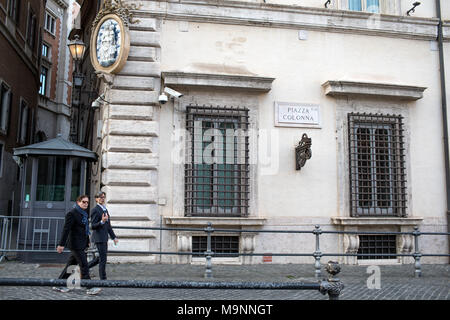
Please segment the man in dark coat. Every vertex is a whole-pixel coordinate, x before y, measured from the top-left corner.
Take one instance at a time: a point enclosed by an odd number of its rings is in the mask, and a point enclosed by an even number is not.
[[[68,279],[71,274],[67,272],[68,267],[72,265],[78,265],[80,269],[81,279],[90,279],[86,251],[89,245],[89,218],[87,210],[89,203],[89,199],[87,195],[82,195],[77,198],[75,207],[68,212],[65,217],[65,221],[60,240],[56,251],[61,254],[66,246],[70,249],[71,253],[64,269],[58,279]],[[96,294],[100,292],[100,288],[88,288],[87,294]],[[66,292],[70,291],[70,287],[64,288],[55,288],[53,289],[62,292]]]
[[[93,260],[89,262],[89,268],[91,268],[99,263],[99,276],[101,280],[106,280],[106,268],[108,245],[108,234],[114,242],[114,244],[117,244],[118,240],[111,226],[110,220],[110,216],[106,207],[105,206],[105,199],[106,195],[104,192],[100,192],[95,195],[95,199],[97,204],[91,211],[91,226],[93,231],[92,240],[96,245],[98,252],[99,256]]]

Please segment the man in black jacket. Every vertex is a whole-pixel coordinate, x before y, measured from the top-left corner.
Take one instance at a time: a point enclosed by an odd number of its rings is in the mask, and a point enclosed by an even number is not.
[[[89,203],[89,199],[87,195],[82,195],[77,198],[75,207],[66,214],[65,221],[60,240],[56,251],[61,254],[66,246],[70,249],[71,253],[64,269],[58,279],[68,279],[71,274],[67,272],[68,267],[72,265],[78,265],[81,273],[81,279],[90,279],[86,251],[89,245],[89,218],[87,210]],[[96,294],[100,292],[100,288],[88,288],[87,294]],[[70,291],[70,288],[55,288],[54,289],[61,292],[66,292]]]
[[[114,242],[114,244],[117,244],[118,240],[111,226],[109,213],[105,206],[105,199],[106,195],[104,192],[100,192],[95,195],[95,199],[97,204],[91,211],[91,226],[93,231],[92,240],[96,245],[98,252],[99,256],[93,260],[89,262],[89,269],[98,264],[99,264],[99,276],[101,280],[106,280],[106,268],[108,245],[108,234]]]

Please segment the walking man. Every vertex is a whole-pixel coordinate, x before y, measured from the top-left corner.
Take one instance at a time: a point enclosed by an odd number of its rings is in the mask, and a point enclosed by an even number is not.
[[[99,276],[101,280],[106,280],[106,268],[108,245],[108,234],[114,242],[115,246],[118,242],[118,240],[111,226],[110,220],[110,216],[107,209],[105,205],[105,199],[106,195],[105,192],[100,192],[95,195],[95,199],[97,204],[91,211],[91,226],[93,231],[92,240],[95,243],[98,250],[99,256],[95,257],[95,259],[89,262],[89,268],[91,268],[99,263]]]
[[[80,195],[76,200],[76,204],[74,208],[69,211],[66,215],[63,229],[59,244],[57,247],[57,252],[61,254],[66,246],[70,249],[71,253],[64,269],[58,279],[68,279],[71,274],[67,272],[68,267],[72,265],[78,265],[80,269],[81,279],[86,279],[90,280],[86,251],[89,245],[89,218],[87,210],[89,203],[89,199],[87,195]],[[92,295],[98,294],[101,290],[100,288],[88,288],[86,293]],[[58,288],[56,287],[52,289],[62,292],[66,292],[70,291],[70,288]]]

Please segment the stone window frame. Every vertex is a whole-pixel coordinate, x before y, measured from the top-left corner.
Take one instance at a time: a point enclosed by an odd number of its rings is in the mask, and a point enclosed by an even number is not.
[[[186,109],[190,104],[222,106],[236,106],[248,108],[249,124],[249,129],[258,130],[259,97],[256,95],[270,91],[274,78],[233,75],[210,74],[175,72],[162,72],[163,85],[179,90],[185,96],[174,100],[173,109],[173,129],[186,130]],[[238,231],[242,228],[258,230],[266,223],[266,218],[259,217],[258,213],[257,188],[257,165],[250,165],[249,204],[247,217],[186,217],[184,205],[185,192],[184,187],[184,161],[180,164],[173,164],[172,216],[165,216],[165,223],[172,226],[187,227],[205,227],[208,222],[212,223],[213,228],[228,228],[236,229],[236,233],[227,233],[227,235],[238,235],[240,239],[240,251],[246,253],[254,253],[257,232],[245,233]],[[196,232],[178,231],[175,235],[176,251],[181,252],[190,252],[192,248],[192,236],[205,234]],[[233,258],[212,258],[219,259],[221,263],[251,264],[253,256],[240,256]],[[189,255],[181,255],[177,258],[179,263],[204,263],[204,258],[196,258]],[[250,141],[249,151],[251,157],[257,154],[258,148],[257,141]],[[216,231],[214,235],[221,235]]]
[[[7,10],[7,16],[14,21],[15,24],[18,25],[20,21],[21,1],[22,0],[8,0],[7,3],[7,7],[6,12]]]
[[[174,121],[174,129],[182,131],[186,129],[186,110],[189,105],[193,105],[234,106],[245,107],[249,109],[248,113],[249,119],[249,130],[256,130],[258,127],[258,97],[254,93],[268,92],[271,88],[271,84],[275,78],[244,76],[173,72],[163,72],[162,75],[165,85],[185,93],[184,97],[174,100],[174,110],[173,115]],[[174,175],[173,182],[175,187],[173,191],[173,216],[183,218],[185,213],[184,206],[184,163],[177,165],[174,164]],[[248,213],[247,217],[238,218],[229,220],[234,221],[241,219],[257,218],[258,214],[256,195],[257,195],[256,183],[257,179],[257,166],[251,164],[249,175],[250,180],[249,187],[250,192]],[[250,141],[250,158],[258,152],[257,144]],[[200,220],[222,219],[221,217],[205,217],[197,219]],[[243,94],[242,90],[247,90]]]
[[[334,0],[338,2],[337,3],[336,6],[341,10],[346,10],[354,12],[362,12],[374,14],[383,14],[394,15],[398,14],[397,5],[393,2],[395,1],[385,0],[379,0],[379,12],[372,13],[367,11],[367,0],[361,0],[362,10],[360,11],[349,10],[349,0]]]
[[[0,178],[4,177],[3,176],[4,157],[5,151],[5,143],[2,141],[0,141]]]
[[[44,30],[51,34],[53,36],[57,35],[56,34],[56,29],[57,21],[58,19],[56,15],[47,9],[46,11],[45,9],[45,14],[44,27],[43,25]],[[51,20],[51,26],[49,29],[47,23],[48,22],[48,18],[49,16]]]
[[[46,97],[50,97],[49,90],[50,92],[50,86],[51,66],[49,66],[47,62],[46,64],[44,60],[43,62],[40,69],[39,75],[40,85],[38,93],[41,96]],[[44,68],[46,71],[44,78],[43,77],[44,73],[43,72]],[[42,82],[41,79],[45,79],[45,83]]]
[[[17,136],[16,141],[20,144],[24,144],[28,142],[29,130],[29,126],[31,119],[31,111],[29,103],[22,97],[20,97],[19,104],[17,130]]]
[[[31,50],[33,52],[38,42],[38,23],[37,16],[30,4],[29,2],[28,9],[26,28],[26,43]],[[41,50],[41,48],[38,49]]]
[[[185,172],[184,162],[182,165],[174,165],[174,186],[178,186],[174,189],[173,196],[174,210],[174,215],[180,217],[185,217],[185,190],[184,186]],[[249,185],[250,194],[249,201],[248,213],[246,217],[240,217],[245,220],[248,217],[254,217],[257,215],[256,200],[256,183],[257,169],[255,165],[250,165],[249,176],[250,180]],[[174,111],[174,117],[175,129],[182,130],[180,131],[186,130],[186,109],[189,104],[183,96],[176,104]],[[196,100],[196,104],[200,105],[207,104],[209,100],[210,105],[229,106],[229,101],[224,101],[223,98],[214,99],[210,99],[205,96],[200,97],[197,95]],[[257,111],[255,106],[245,105],[249,110],[249,129],[255,129],[256,127]],[[256,146],[250,144],[249,150],[250,154],[254,154],[257,150]],[[216,217],[212,216],[213,217],[198,217],[199,219],[210,220]],[[217,217],[219,219],[223,217]]]
[[[4,86],[5,90],[6,88],[5,92],[9,95],[8,102],[4,110],[3,106],[3,96],[0,95],[0,134],[5,135],[9,134],[8,133],[9,128],[10,124],[10,115],[12,107],[12,102],[13,98],[12,95],[13,95],[11,86],[4,81],[4,80],[0,78],[0,90],[2,90]]]
[[[347,115],[350,113],[397,114],[403,116],[404,134],[406,187],[407,191],[406,194],[407,202],[411,203],[410,199],[411,195],[411,183],[409,177],[411,172],[409,151],[410,141],[410,125],[408,103],[422,98],[425,87],[381,83],[339,80],[329,80],[322,84],[325,95],[335,98],[336,108],[336,120],[338,168],[338,208],[339,216],[344,217],[350,217],[350,180],[349,175],[350,169],[348,157],[349,153],[348,126]],[[406,208],[406,216],[410,217],[411,207]]]
[[[335,98],[336,125],[338,205],[337,215],[331,217],[331,223],[341,231],[362,232],[380,231],[391,232],[412,232],[412,227],[421,223],[423,217],[412,216],[411,196],[413,192],[410,179],[411,165],[409,150],[410,146],[410,127],[409,104],[423,97],[423,93],[426,88],[418,86],[344,80],[329,80],[322,84],[326,96]],[[406,210],[406,217],[352,217],[350,207],[349,147],[347,114],[351,113],[396,114],[403,116],[405,157],[406,193],[406,200],[409,205]],[[341,257],[340,262],[348,264],[358,264],[362,265],[369,264],[411,263],[412,258],[400,256],[396,259],[364,260],[359,259],[355,256]],[[344,234],[339,236],[338,242],[343,253],[357,254],[359,247],[359,234]],[[411,253],[413,248],[413,240],[411,235],[397,235],[397,254]]]

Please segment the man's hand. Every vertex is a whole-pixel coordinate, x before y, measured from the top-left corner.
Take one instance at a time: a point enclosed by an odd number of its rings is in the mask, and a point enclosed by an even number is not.
[[[56,249],[58,253],[62,253],[64,249],[64,247],[62,246],[57,246],[57,249]]]

